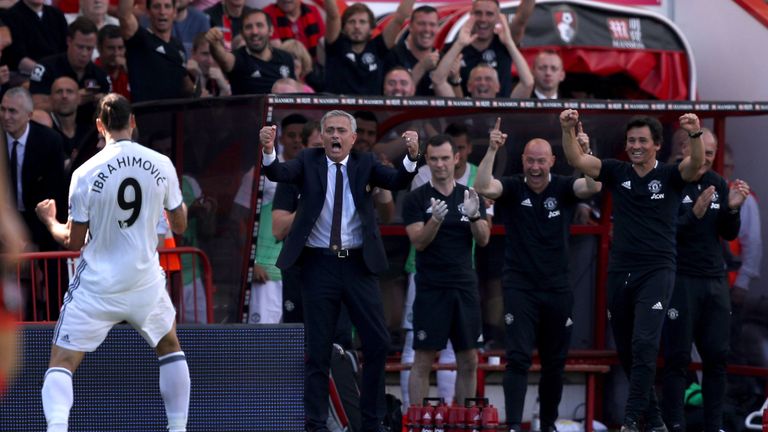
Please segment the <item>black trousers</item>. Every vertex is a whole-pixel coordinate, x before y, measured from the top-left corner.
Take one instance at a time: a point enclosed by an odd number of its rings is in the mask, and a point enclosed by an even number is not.
[[[334,255],[328,255],[326,249],[315,249],[305,248],[301,258],[302,272],[302,292],[304,308],[305,332],[307,351],[304,399],[308,431],[325,428],[328,412],[328,394],[331,347],[342,304],[346,306],[353,324],[357,329],[362,345],[363,358],[361,399],[360,403],[363,431],[376,431],[384,416],[385,406],[384,370],[390,339],[384,318],[383,306],[377,276],[369,271],[364,262],[361,250],[353,250],[348,258],[339,258]]]
[[[608,272],[608,303],[610,324],[614,335],[618,356],[630,382],[628,398],[625,411],[625,423],[635,422],[643,418],[653,426],[658,426],[661,421],[661,413],[659,409],[654,386],[656,363],[663,323],[671,294],[674,286],[675,272],[671,269],[645,269],[640,271],[626,272]]]
[[[302,274],[300,266],[295,265],[286,270],[281,270],[283,293],[283,323],[304,323],[302,291]],[[342,305],[334,338],[334,342],[346,350],[353,349],[352,330],[352,324],[345,306]]]
[[[668,426],[680,426],[680,430],[685,431],[684,393],[688,384],[687,375],[692,343],[695,343],[702,358],[703,368],[702,394],[704,406],[705,431],[717,432],[722,429],[723,399],[725,394],[726,372],[729,344],[730,297],[728,284],[725,277],[716,278],[698,277],[678,274],[663,331],[663,343],[665,362],[663,378],[663,399],[662,409],[664,420]]]
[[[507,362],[503,383],[506,417],[509,426],[518,429],[521,423],[528,380],[527,376],[534,347],[538,347],[542,367],[539,388],[540,414],[542,430],[550,426],[554,427],[562,394],[563,382],[563,373],[573,327],[572,315],[573,301],[573,291],[543,291],[532,281],[522,275],[513,287],[505,286],[503,290],[505,315],[506,333],[505,343]]]

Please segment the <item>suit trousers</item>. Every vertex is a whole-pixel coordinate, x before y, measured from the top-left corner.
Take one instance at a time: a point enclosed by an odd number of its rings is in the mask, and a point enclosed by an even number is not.
[[[378,282],[378,276],[370,271],[363,260],[362,249],[350,251],[349,257],[339,258],[327,249],[304,248],[300,260],[302,271],[302,292],[304,311],[306,348],[305,393],[304,399],[308,431],[324,429],[328,417],[329,373],[332,344],[342,304],[346,306],[353,325],[357,328],[362,345],[363,356],[361,397],[362,431],[376,431],[384,416],[385,406],[384,400],[385,390],[384,382],[386,357],[390,343],[390,338],[385,322],[382,302]]]

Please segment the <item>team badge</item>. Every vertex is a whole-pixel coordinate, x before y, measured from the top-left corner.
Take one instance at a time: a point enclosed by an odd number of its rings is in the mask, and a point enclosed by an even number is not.
[[[279,72],[282,77],[285,78],[289,77],[290,73],[290,70],[288,66],[286,65],[281,65],[279,69]]]
[[[35,65],[33,70],[30,75],[30,80],[38,82],[42,81],[43,75],[45,74],[46,68],[42,65],[38,63],[38,64]]]
[[[514,315],[510,313],[507,313],[504,317],[504,318],[506,325],[511,325],[514,321]]]
[[[496,52],[490,49],[486,49],[482,54],[482,58],[484,63],[493,64],[496,60]]]
[[[712,200],[710,200],[714,203],[719,202],[719,193],[718,195],[717,191],[714,191],[712,196]]]
[[[656,193],[660,192],[662,188],[662,183],[658,180],[653,180],[648,184],[648,188],[650,192],[655,194]]]
[[[367,52],[363,54],[362,59],[362,63],[368,65],[374,64],[376,61],[376,57],[371,53]]]
[[[562,41],[566,43],[572,42],[577,33],[577,17],[575,12],[569,7],[560,7],[553,12],[553,20],[559,36]]]
[[[295,309],[295,305],[292,301],[288,300],[287,299],[284,303],[284,308],[285,310],[290,312],[294,310]]]
[[[550,211],[555,210],[553,209],[557,208],[558,203],[556,199],[557,198],[551,197],[547,198],[546,198],[543,204],[545,208],[546,209]]]
[[[427,333],[423,330],[419,330],[416,335],[417,339],[421,341],[425,340],[427,336]]]
[[[667,313],[669,319],[672,320],[676,320],[679,316],[679,312],[678,310],[674,308],[670,308]]]

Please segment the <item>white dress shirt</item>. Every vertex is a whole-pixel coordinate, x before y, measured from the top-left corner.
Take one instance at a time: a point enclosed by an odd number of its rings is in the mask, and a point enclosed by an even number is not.
[[[349,155],[342,160],[343,188],[342,229],[341,233],[342,249],[353,249],[362,247],[363,240],[362,231],[362,222],[356,210],[349,183],[347,168]],[[323,208],[307,240],[306,246],[316,248],[330,248],[330,234],[332,222],[336,177],[336,164],[326,156],[327,168],[327,186]],[[270,166],[276,158],[274,150],[271,154],[262,153],[262,166]],[[408,172],[414,172],[418,163],[409,160],[407,156],[403,159],[403,165]]]

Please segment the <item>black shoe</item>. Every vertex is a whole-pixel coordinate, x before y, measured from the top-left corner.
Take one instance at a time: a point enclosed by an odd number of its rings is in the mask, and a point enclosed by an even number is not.
[[[621,427],[620,432],[640,432],[640,430],[636,421],[628,421],[630,422],[625,422]]]
[[[649,425],[649,428],[646,430],[649,432],[669,432],[668,428],[666,426],[662,421],[660,425],[655,426]]]
[[[520,425],[518,424],[508,424],[506,429],[504,429],[504,431],[509,432],[521,432],[522,430]]]

